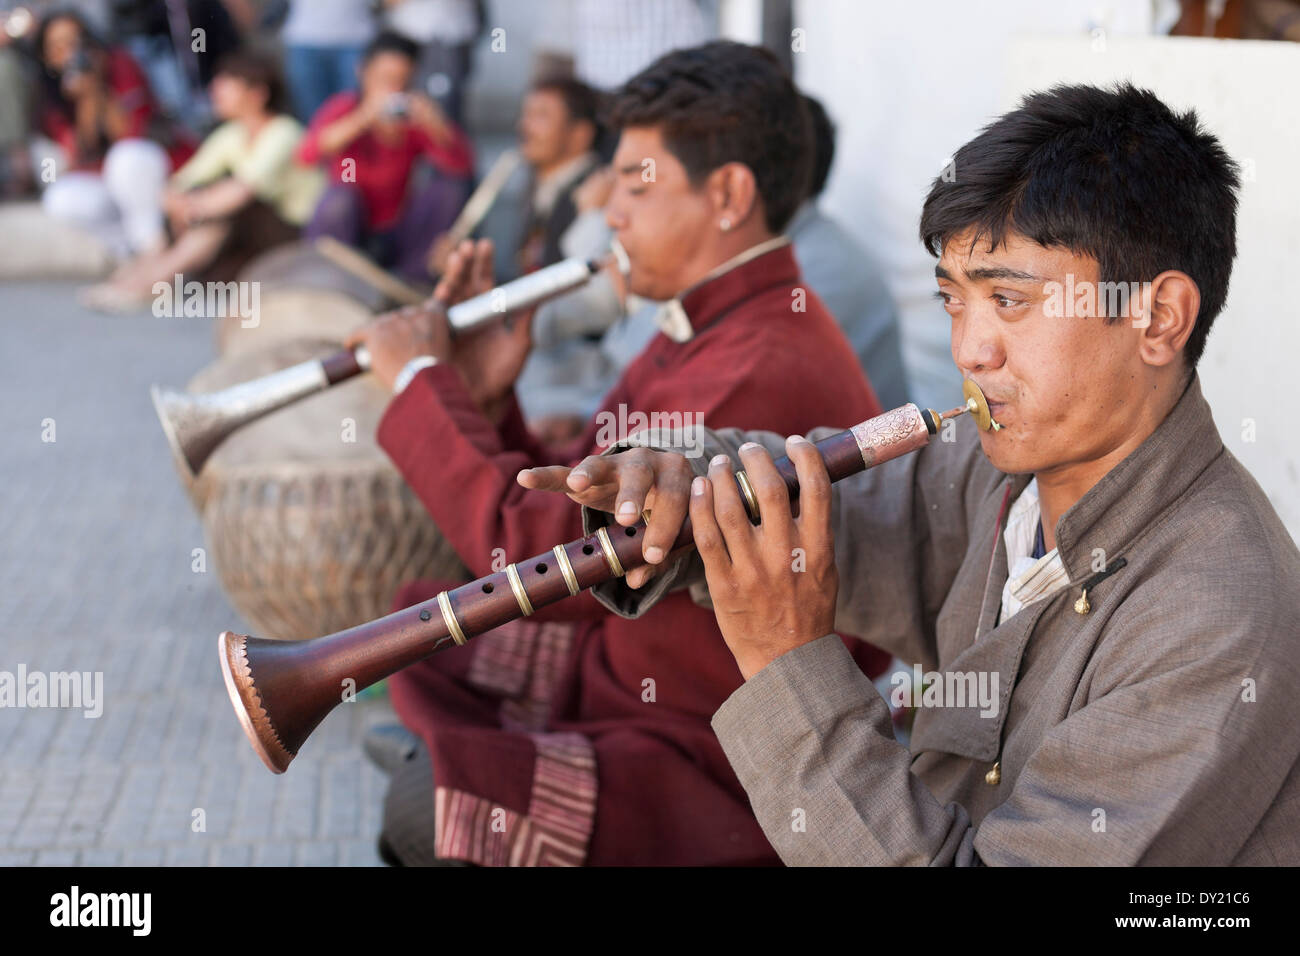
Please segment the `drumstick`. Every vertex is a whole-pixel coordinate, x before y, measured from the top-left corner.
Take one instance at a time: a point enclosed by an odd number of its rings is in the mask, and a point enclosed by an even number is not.
[[[335,265],[381,292],[389,298],[403,305],[412,305],[424,303],[428,297],[410,285],[380,267],[363,254],[332,237],[324,236],[315,240],[315,250]]]
[[[467,201],[447,233],[448,239],[452,247],[469,237],[482,221],[496,200],[520,161],[518,153],[513,149],[506,149],[497,159]]]

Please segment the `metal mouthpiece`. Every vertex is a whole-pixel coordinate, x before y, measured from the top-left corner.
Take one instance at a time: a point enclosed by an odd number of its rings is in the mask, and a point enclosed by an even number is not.
[[[983,392],[972,379],[966,378],[963,384],[963,394],[966,399],[966,408],[973,414],[980,429],[998,431],[1003,427],[993,419]]]

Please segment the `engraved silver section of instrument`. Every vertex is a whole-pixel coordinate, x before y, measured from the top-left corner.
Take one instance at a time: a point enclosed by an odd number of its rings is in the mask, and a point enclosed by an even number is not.
[[[353,350],[355,358],[359,367],[364,371],[369,371],[372,367],[372,360],[369,352],[365,345],[356,345]]]
[[[495,288],[449,308],[447,312],[448,320],[453,330],[460,332],[512,312],[532,306],[585,284],[593,275],[591,264],[581,259],[566,259]]]
[[[851,431],[862,455],[864,464],[869,468],[912,451],[928,443],[930,435],[921,412],[915,404],[908,403],[867,421],[852,426]]]

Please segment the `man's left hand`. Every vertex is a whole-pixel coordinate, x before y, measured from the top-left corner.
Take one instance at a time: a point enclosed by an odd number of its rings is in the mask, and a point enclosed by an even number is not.
[[[695,542],[705,565],[707,585],[721,632],[746,680],[776,658],[833,631],[838,583],[831,524],[831,483],[822,459],[812,444],[797,435],[787,440],[787,453],[796,468],[800,491],[797,518],[793,514],[787,488],[765,448],[749,442],[739,449],[740,458],[758,500],[762,523],[751,526],[729,459],[721,455],[710,465],[708,478],[697,477],[692,484],[690,512]]]

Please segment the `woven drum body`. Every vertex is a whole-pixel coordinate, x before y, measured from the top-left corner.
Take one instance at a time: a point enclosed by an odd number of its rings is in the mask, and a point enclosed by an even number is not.
[[[251,261],[238,276],[241,283],[256,283],[258,298],[257,324],[239,315],[222,316],[216,324],[217,351],[222,356],[262,350],[283,342],[304,339],[340,340],[387,305],[384,295],[366,283],[343,271],[320,254],[309,243],[299,242],[277,247]]]
[[[305,639],[331,633],[386,615],[398,586],[420,577],[470,581],[470,576],[417,497],[375,442],[374,435],[389,394],[366,374],[283,408],[234,432],[214,453],[193,487],[193,498],[200,511],[209,552],[228,598],[262,638]],[[264,351],[226,356],[199,373],[188,387],[191,392],[210,391],[336,351],[338,342],[284,342]]]

